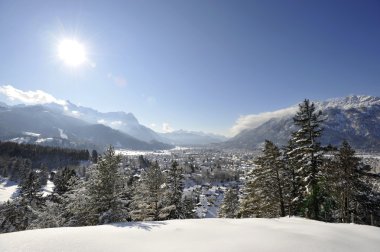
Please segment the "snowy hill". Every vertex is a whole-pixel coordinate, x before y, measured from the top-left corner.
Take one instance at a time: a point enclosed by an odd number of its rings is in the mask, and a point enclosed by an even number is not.
[[[324,144],[328,144],[339,145],[344,139],[348,140],[353,147],[365,151],[380,151],[380,98],[369,96],[349,96],[342,98],[332,99],[325,101],[318,101],[314,102],[318,110],[322,110],[326,120],[323,124],[325,131],[320,141]],[[265,113],[257,115],[251,115],[244,117],[239,125],[240,132],[234,137],[221,145],[225,147],[234,148],[256,149],[261,147],[266,138],[279,145],[285,145],[290,136],[291,132],[295,130],[292,118],[297,110],[298,106],[296,105],[291,107],[277,111]]]
[[[88,227],[59,228],[35,230],[4,234],[0,234],[0,251],[119,251],[134,251],[142,252],[147,251],[184,252],[188,251],[205,252],[216,251],[221,252],[234,251],[232,252],[273,251],[293,252],[298,251],[340,251],[344,252],[357,251],[378,251],[380,244],[380,228],[359,225],[345,224],[330,224],[298,218],[285,218],[278,219],[213,219],[177,220],[158,222],[125,223]]]

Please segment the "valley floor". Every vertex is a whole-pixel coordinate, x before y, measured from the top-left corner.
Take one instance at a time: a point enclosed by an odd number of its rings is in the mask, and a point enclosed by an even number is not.
[[[285,218],[276,219],[212,219],[176,220],[157,222],[145,222],[125,223],[88,227],[57,228],[34,230],[4,234],[0,234],[0,251],[109,251],[135,251],[142,252],[146,251],[207,252],[213,251],[224,252],[231,251],[235,252],[272,251],[292,252],[297,251],[342,251],[346,252],[355,251],[377,251],[380,247],[380,228],[368,226],[351,224],[332,224],[308,220],[300,218]]]

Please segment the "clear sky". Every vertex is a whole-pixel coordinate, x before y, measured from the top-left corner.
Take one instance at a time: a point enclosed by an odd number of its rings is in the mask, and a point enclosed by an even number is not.
[[[380,95],[380,1],[376,0],[327,0],[311,1],[301,0],[221,1],[217,0],[165,1],[152,0],[90,1],[36,1],[0,0],[0,85],[10,85],[21,90],[42,90],[58,98],[103,111],[121,111],[132,112],[144,124],[160,131],[163,123],[175,129],[199,130],[226,134],[240,116],[285,108],[307,98],[319,100],[353,94]],[[58,44],[65,38],[73,38],[83,44],[87,52],[87,62],[77,67],[67,67],[58,56]]]

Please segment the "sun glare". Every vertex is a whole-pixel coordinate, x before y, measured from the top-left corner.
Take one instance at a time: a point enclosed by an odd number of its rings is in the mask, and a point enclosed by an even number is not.
[[[86,60],[87,59],[85,47],[79,42],[75,40],[71,39],[64,39],[59,43],[58,48],[58,57],[67,65],[72,67],[76,67],[82,65]]]

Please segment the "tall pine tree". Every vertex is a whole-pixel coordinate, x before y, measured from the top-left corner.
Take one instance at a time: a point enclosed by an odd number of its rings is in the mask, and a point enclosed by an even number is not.
[[[258,157],[255,161],[256,166],[249,175],[247,180],[245,192],[242,201],[242,206],[241,213],[243,217],[249,217],[253,216],[260,217],[272,217],[285,216],[286,213],[285,208],[285,202],[286,204],[284,189],[284,163],[279,148],[270,141],[266,140],[262,156]]]
[[[355,156],[355,152],[351,147],[347,141],[344,141],[329,166],[328,178],[333,199],[334,198],[336,205],[338,221],[348,223],[352,221],[352,217],[359,223],[365,223],[370,224],[371,215],[377,217],[380,206],[380,197],[379,193],[373,189],[374,180],[378,182],[379,180],[379,176],[366,171],[359,158]]]
[[[311,102],[305,98],[304,102],[299,105],[299,110],[293,118],[295,124],[299,129],[292,134],[293,151],[291,149],[288,153],[293,155],[294,160],[298,162],[297,167],[299,176],[301,176],[303,182],[302,193],[304,200],[304,211],[306,216],[315,219],[320,219],[321,190],[319,182],[321,174],[321,168],[323,161],[323,152],[319,141],[322,131],[321,123],[323,122],[321,110],[317,112],[314,103],[309,103]]]
[[[116,155],[113,148],[109,147],[103,155],[98,159],[98,163],[94,167],[91,173],[87,186],[89,200],[88,204],[89,218],[91,224],[100,224],[118,221],[122,221],[125,216],[124,210],[121,204],[120,197],[124,187],[124,182],[119,166],[121,159],[119,155]]]
[[[132,220],[159,220],[166,219],[168,215],[168,211],[162,212],[162,209],[165,207],[164,202],[165,182],[165,178],[162,172],[158,163],[154,162],[153,164],[149,164],[148,168],[142,175],[139,181],[134,194],[133,199],[133,205]]]
[[[185,218],[182,210],[182,195],[184,187],[184,183],[183,170],[181,166],[175,161],[173,161],[167,175],[166,180],[166,196],[167,200],[166,204],[167,206],[165,207],[168,213],[167,219],[174,219]]]
[[[218,216],[222,218],[235,218],[238,216],[239,210],[239,202],[238,189],[236,188],[229,188],[226,193],[225,192],[224,198],[219,211]]]

